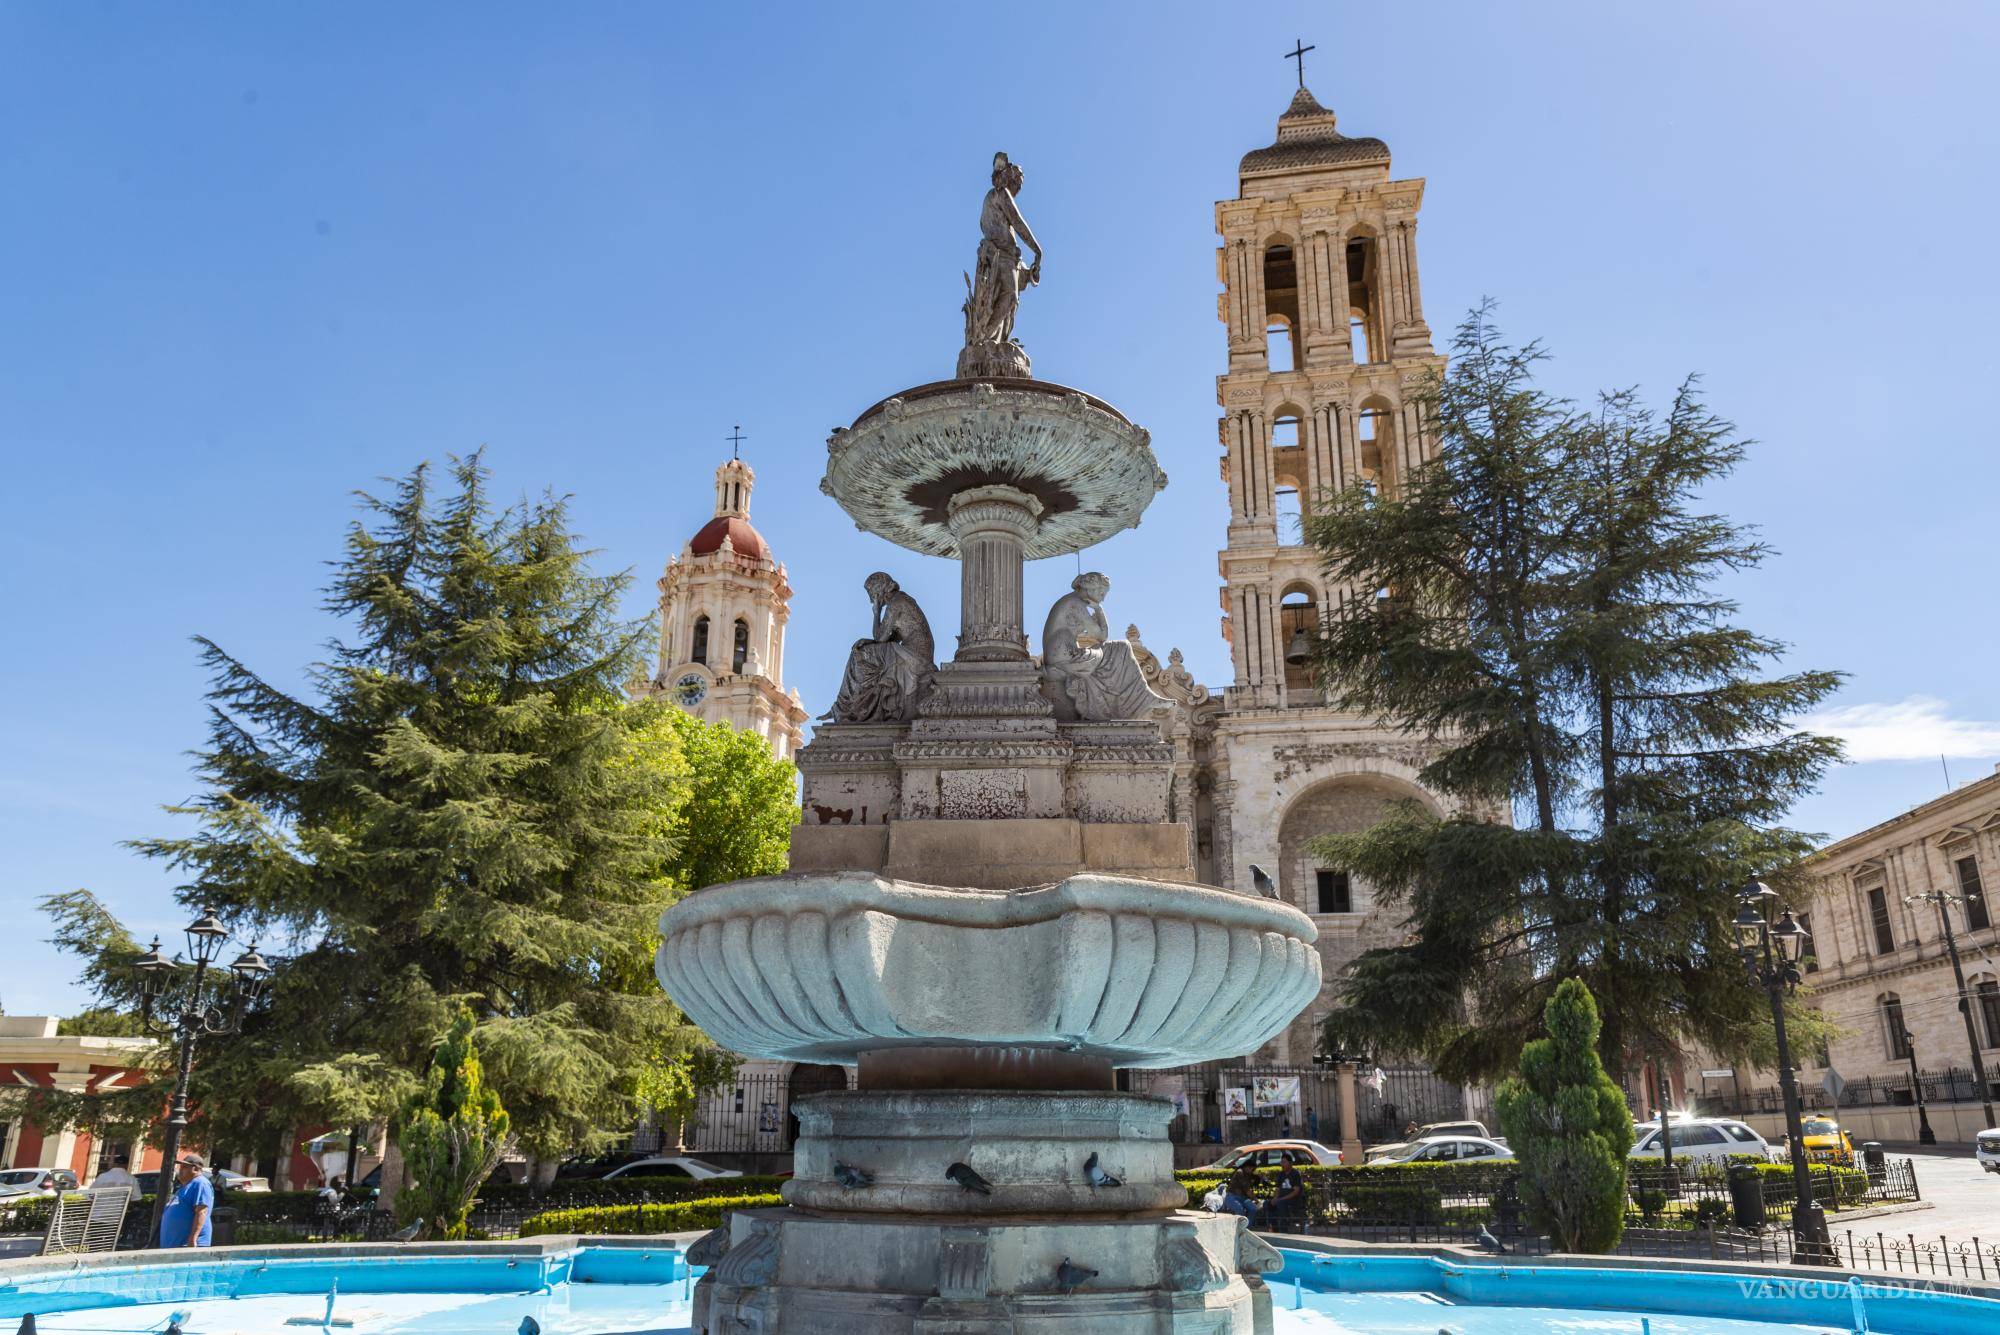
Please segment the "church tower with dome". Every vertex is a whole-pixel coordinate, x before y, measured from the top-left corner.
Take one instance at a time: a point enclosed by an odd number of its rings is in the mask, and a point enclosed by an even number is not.
[[[704,721],[723,721],[766,738],[777,758],[790,760],[800,744],[808,714],[795,690],[785,690],[782,679],[785,630],[791,592],[784,569],[748,517],[755,472],[734,456],[716,469],[714,514],[668,562],[659,581],[659,644],[656,673],[637,693],[664,695]]]

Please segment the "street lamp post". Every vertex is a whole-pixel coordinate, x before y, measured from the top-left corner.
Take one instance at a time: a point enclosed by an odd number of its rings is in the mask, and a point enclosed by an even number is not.
[[[1971,1001],[1947,906],[1957,904],[1963,912],[1966,906],[1966,896],[1933,890],[1906,897],[1906,903],[1926,902],[1935,905],[1939,916],[1943,937],[1952,966],[1957,993],[1957,1004],[1962,1017],[1968,1042],[1973,1073],[1978,1086],[1985,1116],[1984,1126],[2000,1125],[1995,1116],[1995,1109],[1981,1054],[1980,1044],[1972,1012]]]
[[[1919,1118],[1919,1143],[1926,1145],[1936,1145],[1937,1138],[1929,1121],[1918,1062],[1914,1052],[1914,1035],[1905,1027],[1901,1032],[1901,1039],[1911,1069],[1912,1087]]]
[[[1831,1252],[1824,1212],[1814,1201],[1810,1169],[1806,1159],[1799,1094],[1795,1080],[1784,1015],[1784,998],[1801,982],[1798,964],[1807,936],[1788,908],[1774,924],[1769,913],[1779,896],[1762,883],[1752,881],[1739,896],[1739,911],[1735,920],[1738,952],[1753,982],[1766,991],[1773,1016],[1776,1053],[1787,1124],[1789,1150],[1795,1186],[1793,1214],[1793,1258],[1816,1264],[1830,1262]]]
[[[142,980],[142,1022],[155,1033],[178,1041],[177,1074],[166,1124],[161,1168],[149,1238],[155,1242],[172,1184],[183,1131],[187,1125],[188,1098],[196,1041],[203,1035],[218,1036],[239,1033],[244,1008],[260,995],[272,970],[253,944],[227,967],[234,984],[220,984],[222,970],[215,967],[229,933],[212,911],[206,911],[185,929],[193,973],[177,988],[185,963],[163,956],[157,936],[136,965]]]

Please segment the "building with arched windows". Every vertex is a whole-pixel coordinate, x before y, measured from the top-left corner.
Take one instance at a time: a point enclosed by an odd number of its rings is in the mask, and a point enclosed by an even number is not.
[[[664,693],[689,712],[708,721],[723,721],[766,738],[778,759],[790,759],[797,750],[808,714],[796,691],[783,687],[784,644],[791,592],[784,569],[749,518],[754,471],[734,457],[717,468],[713,515],[667,563],[658,585],[660,594],[657,669],[651,680],[635,688],[636,695]]]

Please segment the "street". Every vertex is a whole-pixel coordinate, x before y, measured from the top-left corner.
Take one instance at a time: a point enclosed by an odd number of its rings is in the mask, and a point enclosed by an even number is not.
[[[1941,1233],[1955,1243],[1977,1238],[1988,1247],[2000,1244],[2000,1175],[1987,1172],[1972,1157],[1931,1154],[1909,1155],[1914,1165],[1920,1194],[1933,1208],[1899,1213],[1846,1223],[1829,1220],[1836,1234],[1849,1227],[1859,1235],[1877,1231],[1894,1236],[1916,1235],[1918,1242],[1935,1242]]]

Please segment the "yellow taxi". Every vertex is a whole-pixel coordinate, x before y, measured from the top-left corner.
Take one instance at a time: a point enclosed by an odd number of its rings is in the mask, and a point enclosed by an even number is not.
[[[1854,1157],[1855,1146],[1849,1133],[1830,1118],[1809,1116],[1802,1120],[1803,1146],[1808,1156],[1821,1156],[1846,1160]]]

